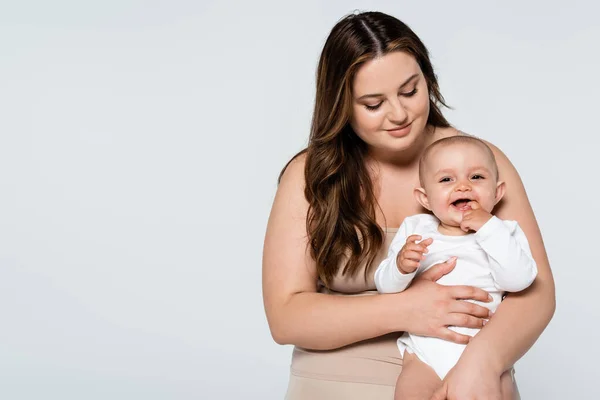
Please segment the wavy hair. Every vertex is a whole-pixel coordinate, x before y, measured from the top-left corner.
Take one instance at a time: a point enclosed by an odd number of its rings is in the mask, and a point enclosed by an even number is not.
[[[365,277],[384,241],[384,233],[375,220],[377,202],[373,188],[373,184],[365,162],[367,146],[356,134],[350,126],[352,107],[352,83],[357,72],[364,63],[391,52],[400,51],[408,53],[415,58],[423,73],[429,90],[430,110],[427,123],[435,127],[446,127],[450,126],[440,110],[440,106],[446,106],[426,48],[414,32],[405,24],[396,18],[380,12],[365,12],[346,16],[334,26],[327,39],[321,54],[316,75],[316,97],[308,146],[293,158],[306,153],[305,168],[305,196],[309,204],[306,225],[311,255],[316,262],[318,276],[326,286],[330,286],[334,277],[342,267],[342,274],[356,275],[362,264],[366,262]]]

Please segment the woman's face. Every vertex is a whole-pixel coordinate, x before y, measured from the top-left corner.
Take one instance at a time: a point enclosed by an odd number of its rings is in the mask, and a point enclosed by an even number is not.
[[[371,151],[375,153],[380,152],[386,153],[401,151],[410,147],[425,128],[429,113],[429,97],[427,83],[418,64],[412,56],[404,52],[396,51],[369,61],[360,67],[355,77],[352,88],[353,102],[351,124],[353,129],[360,138],[369,145]]]

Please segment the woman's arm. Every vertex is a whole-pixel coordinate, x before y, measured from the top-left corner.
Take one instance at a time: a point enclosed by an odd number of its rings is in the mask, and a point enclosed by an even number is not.
[[[279,344],[293,344],[312,349],[330,349],[340,347],[361,340],[389,333],[393,330],[389,323],[394,319],[384,313],[389,308],[386,304],[387,300],[384,296],[369,296],[348,298],[317,293],[317,275],[314,261],[310,255],[307,243],[306,220],[308,204],[304,196],[304,156],[300,156],[290,163],[282,178],[276,194],[267,228],[263,253],[263,295],[267,317],[273,338]],[[371,320],[369,324],[363,322]]]
[[[363,296],[355,297],[337,296],[317,293],[317,276],[315,263],[310,255],[307,243],[306,220],[308,204],[304,196],[304,154],[290,163],[281,179],[275,198],[267,228],[263,253],[263,296],[267,317],[273,338],[278,344],[292,344],[311,349],[332,349],[362,340],[382,335],[402,328],[392,326],[392,321],[405,318],[390,315],[389,296]],[[399,309],[394,311],[401,314],[403,310]]]

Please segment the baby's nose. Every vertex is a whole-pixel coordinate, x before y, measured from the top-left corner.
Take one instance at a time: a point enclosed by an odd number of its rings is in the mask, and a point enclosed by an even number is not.
[[[465,182],[459,182],[456,187],[456,190],[461,191],[470,191],[471,188],[469,184]]]

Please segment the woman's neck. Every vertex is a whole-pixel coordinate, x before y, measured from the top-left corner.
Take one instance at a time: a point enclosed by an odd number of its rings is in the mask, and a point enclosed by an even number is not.
[[[423,132],[415,140],[410,147],[400,151],[391,151],[373,150],[369,149],[367,153],[367,163],[379,169],[401,172],[410,171],[418,167],[419,160],[426,147],[434,141],[435,127],[430,126],[426,126]]]

